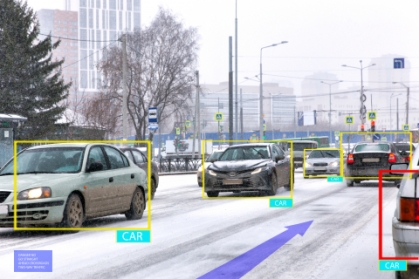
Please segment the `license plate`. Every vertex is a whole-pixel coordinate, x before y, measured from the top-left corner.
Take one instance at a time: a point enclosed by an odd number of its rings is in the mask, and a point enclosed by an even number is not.
[[[378,158],[364,158],[363,157],[362,162],[378,162],[381,160]]]
[[[243,183],[242,179],[225,179],[227,180],[223,180],[223,185],[238,185],[243,184]]]
[[[315,166],[314,170],[319,171],[326,171],[326,168],[316,167]]]
[[[7,215],[8,213],[8,206],[6,205],[0,205],[0,215]]]
[[[301,162],[303,161],[294,161],[294,163],[299,164],[303,163]]]

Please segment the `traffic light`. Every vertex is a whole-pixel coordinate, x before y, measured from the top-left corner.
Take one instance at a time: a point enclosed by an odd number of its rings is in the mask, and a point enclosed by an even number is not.
[[[360,126],[361,130],[361,132],[364,132],[364,128],[365,128],[364,124],[361,124],[361,128]]]
[[[371,132],[375,132],[375,122],[373,119],[371,122]]]

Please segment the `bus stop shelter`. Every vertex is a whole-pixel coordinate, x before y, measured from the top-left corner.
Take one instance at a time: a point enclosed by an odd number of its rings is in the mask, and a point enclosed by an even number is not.
[[[19,125],[27,120],[27,118],[14,114],[4,114],[0,113],[0,167],[2,167],[9,159],[13,157],[13,152],[14,130],[15,128],[19,127]]]

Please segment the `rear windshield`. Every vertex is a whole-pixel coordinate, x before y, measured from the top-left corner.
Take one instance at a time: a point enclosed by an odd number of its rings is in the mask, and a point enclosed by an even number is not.
[[[408,144],[403,144],[397,143],[395,144],[398,150],[403,151],[410,152],[410,145]],[[415,148],[412,144],[411,148],[412,146],[412,151],[415,151]]]
[[[302,143],[294,142],[293,145],[294,150],[292,151],[303,151],[304,149],[308,149],[317,148],[317,145],[313,143]]]
[[[339,150],[315,150],[311,152],[308,158],[312,158],[310,159],[317,158],[339,158],[340,156]]]
[[[390,150],[390,148],[388,144],[360,144],[355,147],[355,152],[362,152],[377,151],[386,152]]]

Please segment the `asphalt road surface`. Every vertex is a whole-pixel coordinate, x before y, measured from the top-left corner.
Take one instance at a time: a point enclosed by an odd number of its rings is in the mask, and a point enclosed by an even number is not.
[[[290,208],[269,208],[268,198],[255,197],[253,193],[234,194],[224,194],[222,199],[202,199],[201,188],[197,186],[196,175],[180,175],[162,176],[151,210],[151,243],[116,243],[116,231],[81,231],[77,233],[49,232],[26,232],[0,229],[0,278],[176,278],[197,278],[205,275],[224,265],[226,272],[221,278],[233,278],[236,267],[248,267],[242,278],[279,278],[283,279],[314,278],[394,278],[394,272],[378,272],[378,182],[367,182],[348,188],[345,183],[331,183],[324,179],[304,179],[298,169],[295,175],[294,206]],[[14,272],[14,250],[53,250],[53,271],[40,273],[26,272]],[[286,233],[286,226],[313,221],[303,236],[296,235],[285,241],[283,245],[253,267],[253,262],[262,251],[254,248],[280,234]],[[384,217],[384,256],[394,256],[391,232],[391,220],[395,208],[397,189],[392,183],[385,183],[383,191]],[[109,227],[147,227],[147,214],[140,221],[126,221],[123,215],[101,218],[88,222],[85,226],[102,228]],[[288,196],[289,192],[280,187],[276,196]],[[250,262],[238,257],[249,251]]]

